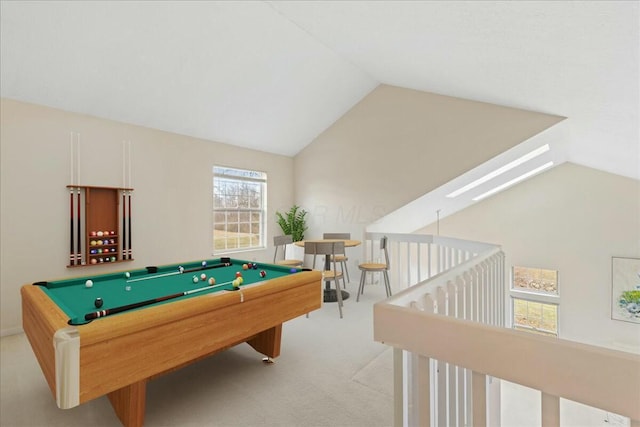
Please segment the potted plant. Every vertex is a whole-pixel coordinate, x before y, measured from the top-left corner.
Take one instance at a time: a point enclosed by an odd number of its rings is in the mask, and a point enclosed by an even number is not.
[[[282,213],[276,211],[277,222],[285,235],[291,235],[294,242],[300,241],[304,239],[304,233],[307,229],[305,217],[308,212],[296,205],[293,205],[288,212],[283,215]]]

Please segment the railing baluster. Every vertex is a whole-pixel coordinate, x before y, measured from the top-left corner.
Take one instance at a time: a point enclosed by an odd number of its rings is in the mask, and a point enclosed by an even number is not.
[[[560,400],[558,396],[556,396],[542,392],[541,399],[542,425],[546,427],[559,427],[560,423]]]
[[[472,418],[474,427],[486,427],[486,375],[474,371],[472,374]]]

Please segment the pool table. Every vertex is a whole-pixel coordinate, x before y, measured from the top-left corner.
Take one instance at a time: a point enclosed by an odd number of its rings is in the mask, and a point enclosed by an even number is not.
[[[64,409],[73,407],[106,394],[124,426],[141,426],[144,422],[146,382],[158,376],[244,342],[269,358],[280,355],[281,323],[319,308],[321,304],[321,273],[262,263],[255,270],[248,261],[226,258],[150,267],[142,269],[28,284],[21,287],[23,328],[59,407]],[[235,290],[232,282],[240,271],[244,282]],[[99,309],[94,302],[101,297],[103,304]],[[215,285],[208,284],[211,277],[215,279]],[[208,277],[203,281],[200,277],[203,273]]]

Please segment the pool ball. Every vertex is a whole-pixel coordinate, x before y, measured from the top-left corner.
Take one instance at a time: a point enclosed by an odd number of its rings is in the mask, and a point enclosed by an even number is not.
[[[103,236],[103,232],[101,231],[99,231],[95,234],[98,234],[96,235],[100,237]]]
[[[179,266],[178,269],[179,273],[183,273],[184,272],[184,268],[183,266]]]
[[[210,277],[208,282],[211,286],[215,285],[216,282],[214,278],[212,277]]]
[[[95,299],[94,304],[96,308],[101,308],[103,305],[103,300],[99,297]]]
[[[94,258],[92,259],[91,259],[90,263],[93,264],[97,264],[97,260]]]
[[[242,276],[239,277],[235,279],[238,283],[240,285],[242,284],[244,280]]]
[[[97,243],[97,241],[93,240],[91,240],[90,243],[91,246],[95,246]]]
[[[238,280],[239,279],[236,279],[232,281],[232,284],[234,288],[239,288],[240,284]]]
[[[261,270],[259,274],[261,275],[259,276],[263,278],[266,277],[266,272],[265,270]]]
[[[124,275],[126,279],[127,277],[127,279],[131,277],[131,276],[130,272],[125,272]]]
[[[96,231],[91,231],[90,234],[90,236],[95,237],[97,235]]]
[[[290,273],[296,273],[298,270],[295,268],[291,268],[290,271]]]
[[[249,268],[248,263],[247,265],[246,263],[242,265],[243,269],[243,270],[247,270]]]
[[[201,267],[206,267],[207,266],[207,262],[206,261],[202,261],[201,265],[203,266]]]
[[[202,273],[200,276],[200,279],[203,281],[205,281],[207,278],[206,274]]]
[[[237,277],[241,277],[242,275],[242,273],[240,272],[236,272],[235,275],[236,279]]]
[[[192,278],[193,283],[197,283],[199,280],[197,276],[195,274]]]
[[[257,270],[258,266],[257,263],[253,263],[252,266],[253,269],[256,270]]]
[[[86,280],[85,284],[86,288],[91,288],[93,285],[93,281],[91,280]]]

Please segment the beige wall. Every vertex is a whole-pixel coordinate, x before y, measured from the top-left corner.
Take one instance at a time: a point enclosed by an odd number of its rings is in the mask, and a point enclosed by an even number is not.
[[[506,253],[507,268],[516,265],[559,270],[559,291],[561,299],[559,314],[560,336],[565,339],[640,352],[640,325],[611,320],[611,256],[640,257],[640,182],[635,180],[573,164],[566,163],[440,221],[440,234],[448,236],[501,244]],[[419,231],[435,235],[435,224]]]
[[[1,324],[2,334],[17,332],[21,326],[19,287],[35,281],[121,270],[211,257],[212,165],[218,164],[266,171],[269,179],[268,206],[273,209],[287,209],[293,202],[293,158],[286,157],[183,136],[15,101],[3,99],[1,106],[1,222],[0,257]],[[123,187],[122,140],[132,141],[133,233],[133,251],[135,262],[67,269],[69,245],[69,209],[66,185],[70,184],[70,131],[79,132],[81,137],[81,159],[80,184]],[[271,237],[279,231],[274,218],[269,218],[269,246],[267,250],[243,253],[237,257],[266,261],[272,258]]]
[[[323,232],[348,231],[360,237],[365,226],[422,195],[562,120],[560,117],[385,85],[380,85],[295,157],[296,202],[310,212],[309,235],[318,236]]]

